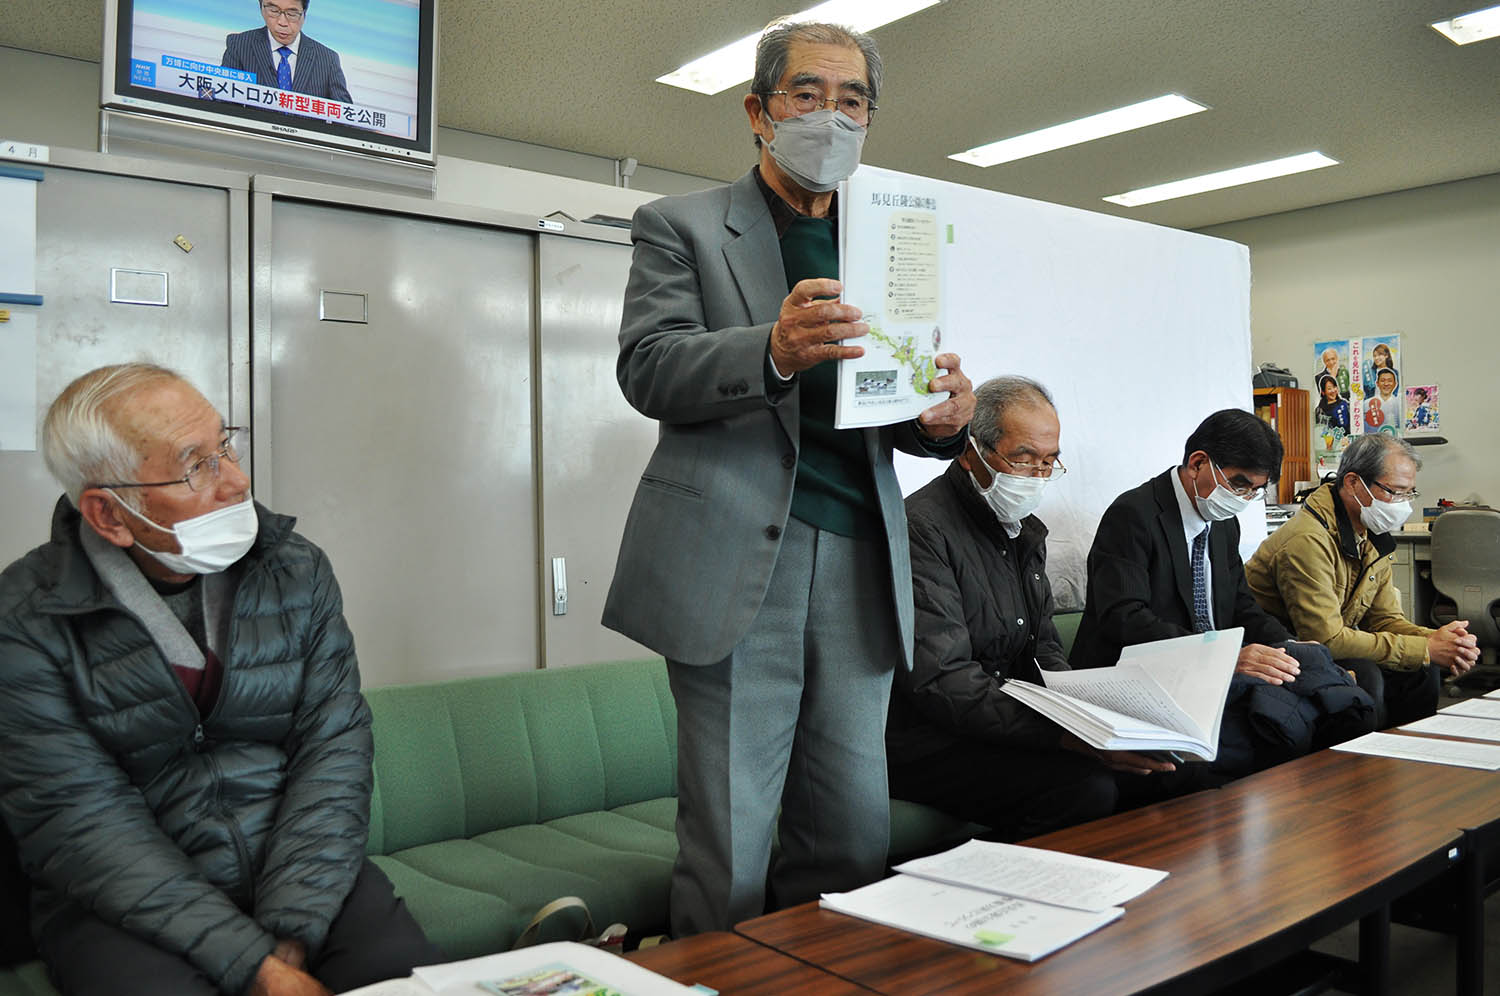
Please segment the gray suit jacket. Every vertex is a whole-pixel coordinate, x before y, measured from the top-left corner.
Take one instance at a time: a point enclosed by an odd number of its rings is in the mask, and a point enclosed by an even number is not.
[[[605,625],[683,664],[708,664],[725,658],[746,632],[764,600],[789,512],[799,445],[799,391],[796,377],[789,387],[766,383],[767,343],[788,289],[773,219],[752,173],[727,186],[641,205],[633,220],[634,255],[624,302],[617,375],[626,398],[638,411],[659,422],[659,441],[635,492],[603,618]],[[874,477],[889,549],[892,609],[910,667],[913,617],[909,551],[903,501],[892,463],[892,448],[920,455],[952,457],[961,452],[967,433],[936,443],[928,442],[910,423],[862,430]]]
[[[292,91],[347,103],[352,102],[337,52],[303,34],[300,39],[294,63]],[[259,85],[276,87],[278,78],[267,29],[262,27],[226,36],[226,48],[220,63],[223,67],[255,72]]]

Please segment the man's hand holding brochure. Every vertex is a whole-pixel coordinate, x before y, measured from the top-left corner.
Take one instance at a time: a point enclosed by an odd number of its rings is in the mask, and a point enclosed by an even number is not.
[[[1115,667],[1073,671],[1042,672],[1045,687],[1018,680],[1005,681],[1000,690],[1024,703],[1097,749],[1115,751],[1169,751],[1209,762],[1216,758],[1222,715],[1244,632],[1238,627],[1126,647]]]

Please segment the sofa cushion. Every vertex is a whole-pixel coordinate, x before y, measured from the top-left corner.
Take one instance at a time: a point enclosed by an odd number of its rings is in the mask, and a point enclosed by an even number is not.
[[[431,684],[367,689],[374,720],[376,799],[372,801],[371,854],[388,854],[416,846],[593,811],[605,810],[675,795],[676,743],[675,715],[663,661],[656,659],[580,666]]]

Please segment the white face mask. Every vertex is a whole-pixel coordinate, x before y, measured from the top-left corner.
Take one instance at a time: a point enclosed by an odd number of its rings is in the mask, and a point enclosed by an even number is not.
[[[1214,476],[1214,490],[1205,498],[1196,495],[1196,484],[1194,492],[1199,513],[1208,522],[1221,521],[1236,517],[1250,505],[1252,499],[1236,495],[1226,487],[1218,482],[1218,477],[1221,473],[1210,458],[1209,465]]]
[[[978,492],[985,498],[991,509],[1001,522],[1014,525],[1033,512],[1039,507],[1048,479],[1039,477],[1026,477],[997,472],[985,462],[972,435],[968,440],[979,458],[992,473],[992,482],[988,488],[982,487],[971,471],[970,476]]]
[[[859,164],[866,129],[842,112],[824,108],[807,114],[778,121],[770,119],[774,138],[766,145],[772,157],[786,175],[808,192],[826,192],[834,190],[840,181],[847,179]]]
[[[1411,501],[1389,502],[1377,499],[1360,478],[1360,483],[1370,498],[1371,504],[1360,509],[1360,519],[1368,531],[1378,534],[1386,534],[1398,528],[1409,518],[1412,508]]]
[[[134,544],[142,551],[176,574],[209,574],[221,572],[239,560],[252,546],[258,532],[258,520],[253,501],[247,498],[241,502],[178,523],[172,527],[162,526],[131,508],[120,499],[120,505],[141,520],[176,537],[181,552],[173,553],[153,550],[140,543]]]

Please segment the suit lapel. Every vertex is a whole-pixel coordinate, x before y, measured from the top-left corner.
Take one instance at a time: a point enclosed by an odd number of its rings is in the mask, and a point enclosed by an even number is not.
[[[269,78],[274,86],[278,78],[275,59],[270,47],[270,39],[267,31],[261,30],[253,34],[251,41],[251,48],[255,58],[261,63],[257,69],[257,75],[263,78]]]
[[[729,187],[730,199],[725,221],[729,236],[723,248],[724,258],[740,292],[750,325],[775,322],[787,293],[786,279],[774,223],[753,173],[748,172]],[[789,439],[796,446],[800,435],[798,429],[799,411],[795,396],[773,409]]]
[[[1158,508],[1157,523],[1163,532],[1170,555],[1172,570],[1178,592],[1190,621],[1194,618],[1193,601],[1193,589],[1189,550],[1187,545],[1181,514],[1178,508],[1175,490],[1175,482],[1171,479],[1176,470],[1170,469],[1155,479],[1153,493]]]

